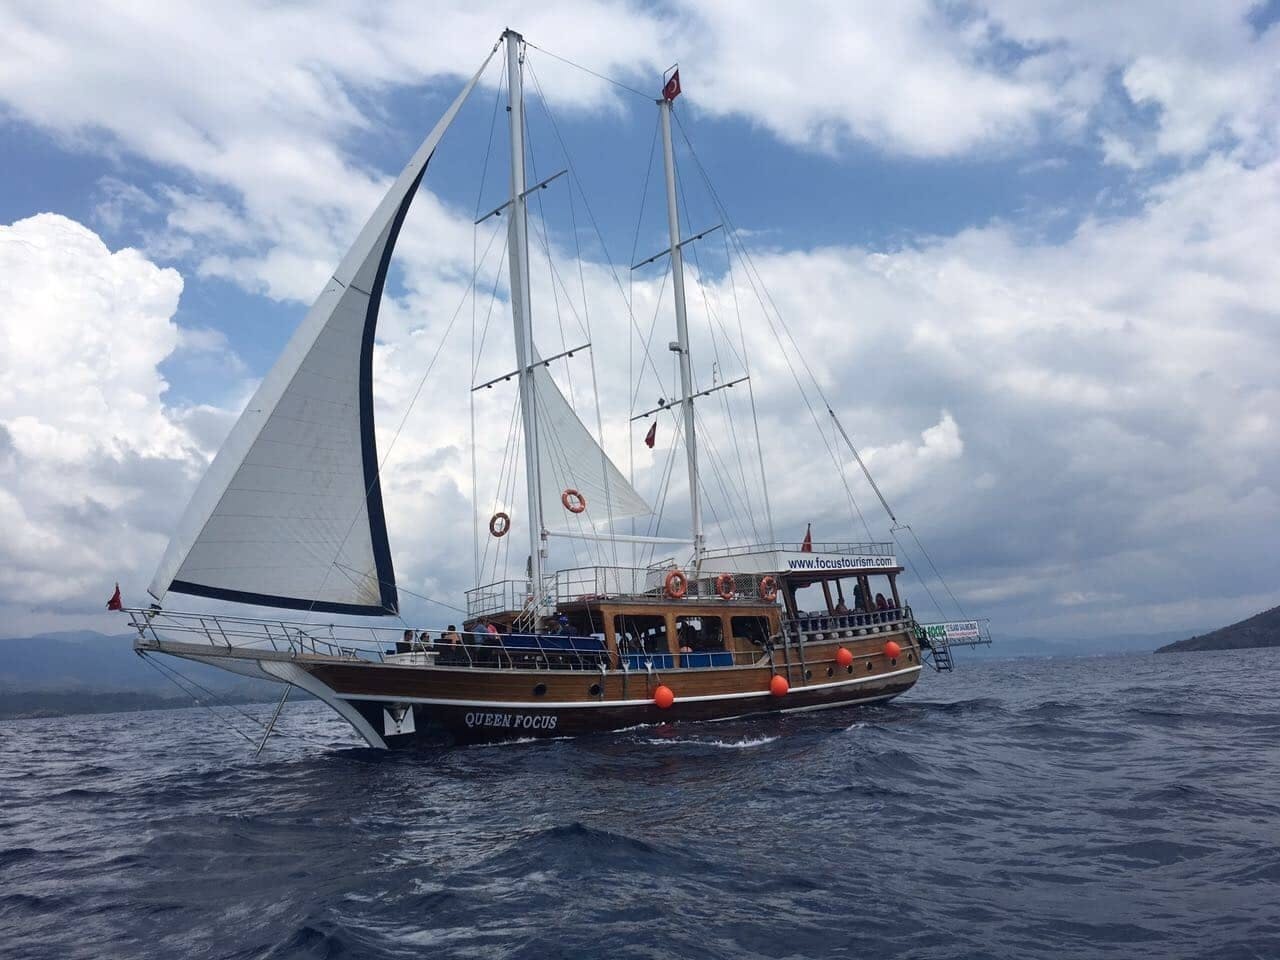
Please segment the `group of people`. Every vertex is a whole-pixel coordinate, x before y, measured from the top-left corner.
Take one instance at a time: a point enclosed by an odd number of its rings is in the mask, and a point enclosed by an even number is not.
[[[852,612],[856,614],[874,613],[883,614],[895,609],[895,605],[889,601],[883,593],[876,593],[873,601],[869,603],[865,602],[864,594],[860,586],[854,588],[855,606],[851,612],[842,594],[832,612],[836,614],[846,614]]]
[[[402,637],[396,644],[396,653],[407,653],[429,649],[435,649],[437,645],[448,646],[458,646],[463,644],[462,634],[458,632],[456,625],[450,624],[445,631],[441,631],[438,643],[427,629],[416,633],[411,629],[404,630]],[[495,621],[483,621],[475,627],[467,642],[472,645],[484,646],[505,632]],[[539,632],[544,635],[561,636],[576,636],[568,617],[563,613],[547,622]]]

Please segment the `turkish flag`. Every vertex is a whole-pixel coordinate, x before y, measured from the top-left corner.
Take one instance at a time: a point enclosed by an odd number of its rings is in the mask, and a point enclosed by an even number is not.
[[[119,611],[123,609],[123,604],[119,585],[117,581],[113,594],[107,603],[106,608],[112,611]]]
[[[681,94],[681,88],[678,69],[673,73],[664,86],[662,93],[663,98],[668,101],[673,101]]]
[[[811,524],[807,525],[806,533],[801,546],[801,552],[812,552],[812,547]]]
[[[655,420],[643,439],[647,447],[651,449],[655,446],[656,440],[656,430],[657,424]]]

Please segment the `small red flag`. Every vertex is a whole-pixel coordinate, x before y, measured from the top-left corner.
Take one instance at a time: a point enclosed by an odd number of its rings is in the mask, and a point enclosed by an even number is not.
[[[647,447],[651,449],[655,446],[656,440],[656,429],[657,425],[656,420],[651,426],[645,436],[644,441]]]
[[[123,604],[119,585],[117,581],[113,594],[107,603],[106,608],[112,611],[118,611],[123,609]]]
[[[807,525],[806,533],[801,546],[801,552],[812,552],[812,545],[811,524]]]
[[[681,94],[681,88],[678,68],[673,73],[664,86],[662,93],[663,98],[668,101],[673,101]]]

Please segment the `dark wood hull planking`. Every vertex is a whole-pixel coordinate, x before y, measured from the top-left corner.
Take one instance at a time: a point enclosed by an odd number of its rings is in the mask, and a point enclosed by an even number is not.
[[[401,666],[394,664],[309,662],[306,671],[357,710],[392,749],[445,742],[462,743],[574,736],[669,722],[710,721],[793,711],[832,709],[888,700],[909,690],[920,677],[919,647],[903,632],[876,636],[805,644],[802,658],[798,647],[774,651],[772,666],[766,661],[751,666],[675,669],[656,671],[529,670]],[[653,702],[654,691],[662,684],[674,691],[675,703],[663,710]],[[770,694],[770,682],[775,675],[787,677],[791,688],[782,697]],[[835,658],[842,645],[854,655],[853,663],[843,668]],[[891,660],[882,649],[889,639],[901,644],[900,656]]]

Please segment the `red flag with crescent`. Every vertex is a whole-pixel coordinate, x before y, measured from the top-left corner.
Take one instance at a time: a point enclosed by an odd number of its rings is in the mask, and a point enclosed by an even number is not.
[[[812,545],[811,524],[807,525],[806,533],[801,546],[801,552],[812,552]]]
[[[669,101],[673,101],[681,94],[681,88],[678,69],[676,69],[663,87],[662,95],[665,100]]]
[[[644,441],[647,447],[651,449],[655,446],[656,440],[656,429],[657,425],[656,420],[651,426],[645,436]]]
[[[123,605],[120,588],[117,581],[113,594],[107,603],[106,608],[112,611],[119,611],[123,609]]]

